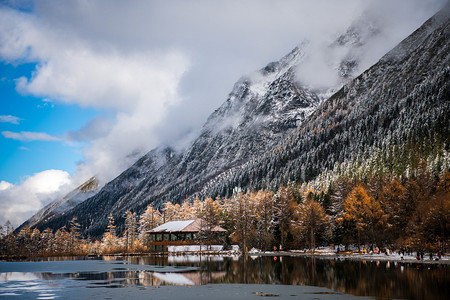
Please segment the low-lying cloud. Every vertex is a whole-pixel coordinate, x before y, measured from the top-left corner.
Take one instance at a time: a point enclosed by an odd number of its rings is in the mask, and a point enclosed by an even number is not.
[[[59,170],[48,170],[34,174],[25,179],[20,185],[16,185],[3,181],[0,182],[0,212],[0,224],[4,225],[8,219],[14,226],[18,226],[24,221],[33,215],[38,210],[56,198],[63,197],[66,189],[72,187],[71,178],[67,172]]]

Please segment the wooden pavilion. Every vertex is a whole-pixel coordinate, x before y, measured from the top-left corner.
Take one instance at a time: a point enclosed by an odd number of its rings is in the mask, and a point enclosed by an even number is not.
[[[167,222],[149,231],[150,237],[149,235],[150,240],[149,245],[151,250],[156,251],[165,251],[169,245],[189,245],[210,244],[215,242],[225,234],[226,230],[218,226],[209,226],[205,220],[198,218],[197,219],[183,220],[176,220]],[[208,239],[204,240],[207,235]]]

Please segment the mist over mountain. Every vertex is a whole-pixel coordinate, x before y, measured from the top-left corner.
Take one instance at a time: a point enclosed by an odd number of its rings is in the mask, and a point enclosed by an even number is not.
[[[92,177],[62,198],[52,202],[47,205],[41,209],[32,217],[22,224],[19,228],[21,228],[25,226],[32,227],[41,222],[47,222],[55,218],[60,216],[66,212],[73,208],[80,203],[93,196],[100,190],[99,181],[94,177]]]
[[[441,168],[448,163],[450,101],[449,88],[449,4],[367,70],[354,79],[360,69],[365,45],[380,33],[372,22],[356,23],[334,41],[317,52],[315,43],[306,41],[280,60],[269,64],[264,68],[239,80],[225,102],[208,118],[199,135],[184,151],[177,151],[170,147],[154,149],[138,160],[135,164],[105,186],[94,196],[51,220],[40,220],[35,226],[40,229],[62,227],[75,215],[78,219],[85,235],[98,236],[104,232],[108,214],[112,213],[121,229],[125,210],[141,213],[150,203],[159,208],[166,200],[178,203],[197,197],[229,197],[237,187],[244,189],[274,189],[289,182],[309,182],[321,178],[325,181],[344,172],[360,172],[362,176],[379,172],[406,173],[417,165],[413,155],[438,160]],[[314,62],[326,58],[320,67],[331,68],[336,73],[329,78],[308,78]]]

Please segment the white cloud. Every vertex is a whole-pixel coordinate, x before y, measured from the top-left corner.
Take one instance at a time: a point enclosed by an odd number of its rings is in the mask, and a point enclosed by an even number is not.
[[[28,142],[31,141],[58,141],[61,139],[60,138],[41,132],[33,132],[23,131],[19,132],[3,131],[2,134],[5,138]]]
[[[58,28],[53,24],[25,13],[5,9],[0,11],[0,56],[5,60],[13,62],[23,60],[37,62],[37,67],[31,78],[22,77],[16,80],[17,90],[22,93],[52,99],[52,103],[63,103],[74,104],[84,107],[91,107],[112,112],[115,116],[110,122],[96,118],[77,132],[68,132],[62,139],[41,133],[20,132],[3,132],[3,136],[24,141],[33,140],[91,140],[92,142],[83,150],[87,161],[79,166],[78,171],[84,173],[91,172],[90,176],[95,174],[103,181],[109,180],[131,164],[137,157],[129,157],[131,153],[144,153],[158,144],[158,138],[154,128],[161,121],[170,106],[177,104],[180,100],[177,89],[183,74],[187,71],[189,64],[187,57],[179,51],[168,49],[125,49],[120,45],[108,41],[101,45],[94,42],[87,36],[80,36],[73,32],[74,28]],[[70,3],[76,6],[80,3]],[[62,10],[68,9],[63,5]]]
[[[21,224],[38,210],[47,204],[56,197],[64,196],[61,191],[72,188],[70,176],[67,172],[59,170],[47,170],[36,174],[25,179],[20,185],[16,185],[3,181],[0,182],[0,212],[0,224],[5,224],[8,219],[16,226]]]
[[[10,183],[2,180],[1,182],[0,180],[0,191],[2,191],[10,188],[14,185]]]
[[[15,116],[9,115],[0,115],[0,122],[7,123],[16,124],[17,126],[22,119],[19,118]]]

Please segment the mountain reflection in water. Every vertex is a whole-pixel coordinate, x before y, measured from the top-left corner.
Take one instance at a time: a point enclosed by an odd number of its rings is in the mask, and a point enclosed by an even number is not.
[[[269,284],[321,286],[329,288],[337,291],[360,296],[369,296],[385,298],[428,299],[450,299],[450,269],[448,264],[425,264],[382,261],[365,261],[341,260],[301,257],[294,257],[250,256],[237,258],[221,257],[179,256],[170,257],[130,257],[129,262],[133,264],[145,264],[165,266],[185,266],[198,267],[199,271],[176,274],[184,276],[195,284],[222,283]],[[176,284],[176,279],[164,281],[168,277],[159,277],[148,273],[148,278],[158,277],[161,281],[154,281],[150,285],[161,284]]]
[[[24,277],[23,282],[38,282],[43,286],[52,284],[64,289],[66,285],[92,288],[100,287],[148,286],[171,285],[201,285],[219,283],[302,285],[326,287],[333,290],[360,296],[370,296],[380,298],[433,299],[450,299],[450,269],[448,264],[426,264],[391,262],[386,261],[372,262],[301,257],[281,257],[263,256],[259,257],[181,256],[160,257],[150,256],[134,256],[130,257],[105,257],[101,264],[107,264],[109,269],[100,269],[91,272],[84,269],[60,272],[16,272],[0,273],[0,292],[15,292],[8,289],[8,282],[15,283],[20,282],[20,276]],[[55,264],[60,263],[49,261],[45,264]]]

